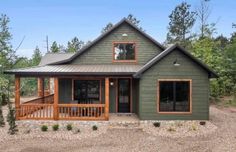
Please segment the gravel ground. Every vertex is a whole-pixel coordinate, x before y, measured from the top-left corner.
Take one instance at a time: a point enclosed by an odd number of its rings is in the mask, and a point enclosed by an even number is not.
[[[111,152],[130,151],[139,151],[152,152],[161,151],[166,152],[179,151],[183,151],[190,152],[188,151],[211,152],[221,152],[223,151],[232,152],[236,151],[236,113],[232,113],[226,110],[221,110],[217,108],[212,106],[210,109],[210,122],[217,126],[217,129],[213,133],[206,136],[189,137],[181,138],[171,138],[151,135],[145,132],[140,129],[109,129],[104,133],[97,136],[84,139],[66,140],[62,140],[46,138],[41,138],[27,139],[25,138],[20,140],[12,139],[0,144],[0,151],[9,152],[51,152],[56,151],[54,152],[66,151],[70,152],[81,151],[102,152],[107,151]]]

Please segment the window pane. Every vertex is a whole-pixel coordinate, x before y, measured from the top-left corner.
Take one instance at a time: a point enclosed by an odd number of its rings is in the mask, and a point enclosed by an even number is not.
[[[114,45],[114,59],[117,60],[135,60],[135,44],[129,43],[127,44],[123,43],[119,43],[118,45],[118,43]]]
[[[100,98],[100,81],[98,80],[75,80],[74,83],[74,100],[78,100],[78,103],[85,103],[83,104],[99,102]]]
[[[160,111],[173,111],[174,104],[173,95],[173,82],[161,82],[159,83],[160,85]]]
[[[190,111],[190,91],[190,86],[189,82],[185,81],[175,81],[177,82],[171,81],[163,81],[158,84],[160,84],[159,89],[160,87],[160,93],[159,95],[160,99],[159,111],[162,112],[175,112],[173,111],[182,112],[186,112]]]
[[[187,112],[185,111],[190,111],[189,106],[189,82],[176,82],[176,105],[175,107],[176,111],[182,111]]]

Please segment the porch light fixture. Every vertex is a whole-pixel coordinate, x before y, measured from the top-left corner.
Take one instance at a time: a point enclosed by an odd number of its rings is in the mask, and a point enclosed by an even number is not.
[[[124,34],[123,32],[122,37],[127,37],[129,35],[125,33]]]
[[[110,82],[110,85],[113,86],[114,84],[114,82]]]
[[[173,65],[177,67],[180,66],[180,63],[177,62],[177,59],[175,59],[175,62],[174,60]]]

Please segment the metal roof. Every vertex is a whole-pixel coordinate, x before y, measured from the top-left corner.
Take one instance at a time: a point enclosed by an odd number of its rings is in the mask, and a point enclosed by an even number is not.
[[[186,50],[177,44],[175,44],[171,46],[153,58],[149,61],[133,75],[133,76],[137,78],[141,76],[141,74],[145,72],[145,71],[151,67],[157,62],[159,61],[167,55],[176,49],[177,49],[183,53],[191,59],[200,66],[204,69],[209,73],[209,77],[212,78],[216,78],[219,76],[216,73],[205,64],[203,63],[191,54]]]
[[[28,76],[39,75],[126,75],[131,74],[131,75],[137,72],[143,65],[75,65],[69,64],[71,65],[49,65],[33,67],[18,69],[8,70],[3,73],[10,74],[15,74]]]
[[[84,52],[90,48],[105,37],[106,36],[116,29],[121,25],[124,23],[126,23],[130,26],[136,30],[141,34],[152,42],[162,50],[165,50],[165,47],[158,42],[153,38],[147,34],[135,25],[125,18],[123,19],[112,27],[112,28],[103,34],[102,34],[97,38],[93,41],[87,45],[86,45],[81,49],[77,51],[74,55],[67,59],[52,63],[50,63],[51,65],[56,64],[64,64],[69,62],[76,58]]]
[[[75,54],[73,53],[48,53],[44,55],[41,60],[39,64],[39,66],[41,66],[49,64],[63,60],[65,60],[69,58]]]

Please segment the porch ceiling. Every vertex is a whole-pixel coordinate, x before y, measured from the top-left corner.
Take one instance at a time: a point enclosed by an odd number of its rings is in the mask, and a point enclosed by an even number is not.
[[[4,73],[8,74],[27,75],[74,75],[120,75],[124,75],[133,74],[140,70],[143,65],[73,65],[69,64],[71,65],[49,65],[33,67],[20,69],[16,69],[5,71]]]

